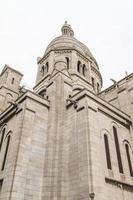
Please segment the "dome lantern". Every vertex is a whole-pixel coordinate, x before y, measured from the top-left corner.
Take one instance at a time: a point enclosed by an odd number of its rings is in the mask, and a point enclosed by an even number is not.
[[[72,36],[70,37],[74,36],[74,32],[70,25],[66,23],[68,22],[66,20],[65,23],[62,27],[61,30],[62,31],[62,35],[67,36]]]

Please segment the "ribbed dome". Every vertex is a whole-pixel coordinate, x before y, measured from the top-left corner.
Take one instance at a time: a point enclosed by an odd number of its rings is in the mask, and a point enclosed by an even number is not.
[[[75,49],[80,52],[84,55],[86,56],[93,57],[93,56],[89,49],[82,43],[72,36],[74,36],[74,33],[71,27],[67,23],[66,21],[62,28],[61,31],[62,29],[62,36],[57,37],[53,40],[51,42],[48,46],[45,52],[45,54],[52,50],[59,49],[59,50],[62,49]]]

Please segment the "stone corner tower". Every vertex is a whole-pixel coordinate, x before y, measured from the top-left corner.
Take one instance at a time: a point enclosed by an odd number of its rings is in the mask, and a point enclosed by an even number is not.
[[[23,74],[16,70],[12,68],[7,65],[5,65],[0,75],[0,112],[1,112],[11,104],[9,103],[16,100],[19,94],[19,92],[20,82],[23,76]]]

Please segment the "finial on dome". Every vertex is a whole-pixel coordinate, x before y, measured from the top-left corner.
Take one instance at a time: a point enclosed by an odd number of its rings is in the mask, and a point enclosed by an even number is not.
[[[61,29],[62,33],[62,35],[67,36],[72,36],[70,37],[74,36],[74,32],[70,25],[66,22],[68,21],[65,21],[65,23],[62,27]]]

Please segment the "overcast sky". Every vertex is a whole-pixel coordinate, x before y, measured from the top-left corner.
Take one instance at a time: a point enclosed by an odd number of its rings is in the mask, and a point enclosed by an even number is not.
[[[50,41],[61,34],[60,29],[66,19],[74,30],[76,38],[87,45],[98,62],[102,76],[103,76],[104,88],[113,83],[109,80],[112,78],[118,80],[125,76],[125,70],[129,74],[133,72],[133,0],[54,0],[1,0],[0,3],[0,71],[6,64],[22,72],[24,76],[22,83],[30,88],[34,87],[37,69],[37,57],[41,57]]]

